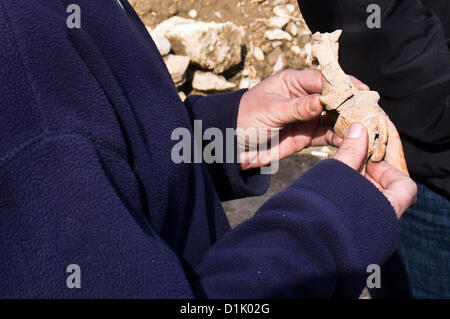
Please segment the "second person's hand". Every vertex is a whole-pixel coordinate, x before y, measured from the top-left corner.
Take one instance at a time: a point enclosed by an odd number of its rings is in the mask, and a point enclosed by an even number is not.
[[[366,127],[359,123],[353,123],[342,143],[338,143],[339,149],[334,158],[340,161],[359,172],[375,185],[385,196],[389,201],[394,209],[398,218],[400,218],[407,208],[416,202],[417,192],[417,186],[412,179],[396,168],[386,162],[374,163],[370,161],[366,164],[368,144],[368,135]]]

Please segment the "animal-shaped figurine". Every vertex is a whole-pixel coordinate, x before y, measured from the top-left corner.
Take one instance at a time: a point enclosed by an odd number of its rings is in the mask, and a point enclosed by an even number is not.
[[[385,160],[408,175],[402,144],[397,130],[387,115],[380,107],[378,103],[380,97],[378,93],[374,91],[362,91],[357,89],[350,78],[342,69],[339,64],[338,59],[339,44],[338,41],[342,33],[341,29],[331,33],[315,33],[312,38],[312,54],[313,62],[321,72],[323,77],[323,89],[321,101],[327,112],[337,112],[338,117],[334,126],[335,133],[343,138],[353,122],[360,122],[368,128],[369,138],[368,160],[375,162],[379,162]]]

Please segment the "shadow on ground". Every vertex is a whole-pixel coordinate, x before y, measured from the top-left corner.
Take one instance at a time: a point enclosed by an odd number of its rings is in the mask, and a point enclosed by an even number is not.
[[[311,155],[295,155],[280,162],[280,167],[278,172],[272,176],[270,186],[266,194],[262,196],[224,202],[223,205],[231,225],[233,227],[252,217],[257,210],[262,206],[264,202],[272,196],[285,188],[308,169],[318,163],[320,159]]]

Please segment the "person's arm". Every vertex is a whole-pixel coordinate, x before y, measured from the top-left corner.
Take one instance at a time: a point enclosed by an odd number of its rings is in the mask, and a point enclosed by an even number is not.
[[[227,129],[236,129],[237,123],[238,112],[241,99],[246,90],[240,90],[236,92],[218,94],[207,96],[193,95],[188,97],[184,103],[188,111],[192,123],[196,120],[202,120],[202,133],[209,128],[219,128],[223,135],[223,163],[215,163],[207,164],[208,169],[221,200],[228,200],[250,196],[263,195],[268,188],[270,180],[270,175],[265,174],[260,174],[260,169],[241,171],[238,161],[238,148],[237,139],[235,134],[231,137],[226,133]],[[231,150],[225,145],[232,145],[232,163],[227,163],[226,160],[230,155],[226,153]]]
[[[202,296],[225,298],[229,297],[276,298],[284,297],[293,298],[356,298],[360,294],[368,275],[366,271],[369,265],[382,265],[395,248],[398,231],[398,220],[415,199],[417,188],[413,181],[400,171],[385,163],[369,163],[365,174],[362,169],[367,153],[367,129],[360,124],[354,124],[341,145],[334,159],[320,163],[291,184],[288,188],[267,201],[254,217],[220,239],[207,253],[201,264],[197,268],[199,279],[194,285],[195,294]]]
[[[418,0],[299,0],[300,9],[311,31],[330,32],[340,28],[344,31],[340,41],[340,63],[346,72],[354,75],[380,93],[382,98],[380,104],[388,114],[398,129],[402,136],[417,146],[438,150],[448,147],[450,143],[450,53],[440,20]],[[367,7],[372,4],[380,5],[381,11],[380,28],[370,29],[367,25],[367,19],[372,12],[367,12]]]
[[[194,290],[198,294],[211,298],[357,298],[361,292],[365,282],[367,266],[371,264],[381,265],[388,258],[395,248],[398,231],[398,223],[393,209],[385,197],[368,181],[355,171],[336,160],[327,160],[314,167],[284,190],[265,203],[255,216],[224,236],[207,253],[204,259],[197,269],[200,279]]]
[[[291,155],[309,146],[314,146],[332,144],[335,140],[330,127],[318,127],[318,118],[322,110],[317,93],[322,90],[321,76],[319,72],[308,70],[301,71],[293,70],[285,70],[266,79],[252,89],[206,96],[193,95],[188,97],[185,102],[192,124],[197,120],[201,120],[203,133],[206,129],[213,127],[220,129],[224,138],[223,159],[228,158],[229,144],[233,152],[233,163],[217,163],[209,164],[208,168],[221,199],[224,200],[253,195],[260,195],[267,189],[270,179],[269,175],[262,175],[259,168]],[[258,143],[271,145],[267,156],[257,152],[252,152],[252,147],[239,147],[240,154],[238,154],[238,141],[243,144],[248,137],[245,132],[254,132],[258,134]],[[240,133],[230,138],[226,130],[238,128]],[[268,141],[273,133],[279,137],[278,142]],[[354,79],[356,86],[361,89],[362,83],[358,80]],[[242,163],[237,163],[239,158]]]
[[[193,296],[182,266],[176,255],[159,236],[149,220],[139,183],[123,155],[106,147],[97,145],[84,136],[68,132],[64,134],[42,133],[16,148],[0,160],[0,298],[149,298],[153,297],[186,298]],[[79,266],[80,289],[73,288],[77,282],[74,268],[68,268],[70,264]]]
[[[0,161],[0,244],[0,297],[86,298],[119,297],[163,297],[185,298],[194,295],[204,297],[321,297],[357,297],[362,287],[367,264],[382,264],[395,247],[398,228],[394,210],[387,199],[368,181],[357,172],[336,160],[326,161],[311,170],[285,190],[268,201],[252,219],[222,237],[205,255],[195,271],[200,281],[189,285],[181,261],[160,237],[147,218],[145,207],[140,206],[139,184],[125,159],[114,151],[91,142],[88,138],[72,133],[54,135],[42,134],[22,145]],[[81,289],[70,289],[66,284],[71,272],[66,272],[67,267],[74,264],[81,268]],[[126,197],[117,179],[127,180],[127,194],[133,194],[133,198]]]

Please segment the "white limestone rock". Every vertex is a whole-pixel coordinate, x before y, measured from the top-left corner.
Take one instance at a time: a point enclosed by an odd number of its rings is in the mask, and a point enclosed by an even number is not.
[[[252,51],[253,55],[254,56],[256,60],[260,61],[264,61],[265,57],[264,53],[260,47],[254,47]]]
[[[276,16],[269,19],[269,26],[273,28],[276,28],[281,29],[287,25],[289,23],[290,19],[289,17],[280,17]]]
[[[162,56],[165,56],[170,53],[171,49],[171,45],[167,38],[161,33],[147,26],[147,30],[152,38],[158,49],[158,50]]]
[[[270,29],[265,31],[265,37],[269,40],[283,40],[292,41],[292,36],[288,33],[280,29]]]
[[[217,75],[213,73],[209,72],[196,71],[194,74],[192,85],[193,88],[199,91],[208,92],[215,91],[213,92],[227,91],[236,87],[236,84],[229,82],[222,76]]]
[[[276,73],[287,68],[288,65],[286,60],[283,54],[280,54],[273,68],[273,73]]]
[[[189,56],[191,61],[205,69],[210,70],[217,74],[221,73],[233,66],[240,63],[242,58],[241,53],[243,30],[230,22],[223,23],[209,22],[202,22],[190,19],[187,19],[176,16],[169,19],[157,26],[156,30],[163,34],[171,42],[172,50],[175,54]]]
[[[164,58],[165,63],[172,78],[176,86],[176,87],[180,87],[185,83],[186,79],[186,72],[190,63],[190,58],[186,56],[182,56],[170,54]]]
[[[240,82],[239,88],[242,89],[250,89],[252,88],[261,82],[261,79],[259,78],[252,79],[245,77],[247,78],[242,78],[242,80]]]
[[[290,17],[290,13],[286,6],[282,5],[277,5],[279,6],[274,7],[273,12],[276,16],[283,17]]]

